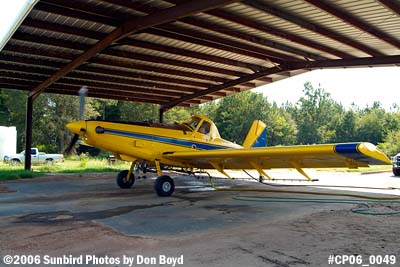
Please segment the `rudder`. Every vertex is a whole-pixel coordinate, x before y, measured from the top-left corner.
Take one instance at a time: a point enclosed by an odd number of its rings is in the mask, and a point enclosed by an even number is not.
[[[266,124],[263,122],[259,120],[255,120],[252,124],[248,133],[244,141],[242,146],[245,148],[256,147],[266,147],[267,145],[267,133]]]

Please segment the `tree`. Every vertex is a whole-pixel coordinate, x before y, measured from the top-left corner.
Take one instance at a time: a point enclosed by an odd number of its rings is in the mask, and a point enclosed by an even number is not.
[[[275,102],[268,111],[267,127],[268,132],[267,135],[268,146],[283,145],[291,145],[295,144],[297,135],[297,126],[295,122],[290,115],[283,107],[279,108]]]
[[[264,121],[267,117],[266,112],[270,105],[262,95],[249,91],[237,94],[221,99],[216,110],[216,116],[214,121],[218,128],[222,137],[237,143],[241,144],[244,140],[253,120],[259,119]]]
[[[400,152],[400,130],[396,130],[394,131],[390,131],[386,136],[384,139],[384,142],[379,144],[378,147],[384,151],[387,155],[393,156]]]
[[[339,121],[340,115],[343,111],[343,107],[331,99],[330,94],[321,88],[314,89],[311,83],[307,82],[304,86],[304,97],[301,97],[297,104],[297,108],[291,111],[296,112],[295,116],[298,127],[298,135],[297,142],[301,144],[306,144],[325,143],[330,142],[336,139],[336,134],[337,122]]]
[[[344,115],[339,122],[336,131],[336,142],[349,142],[356,141],[356,136],[357,136],[356,132],[357,128],[357,115],[354,111],[350,110],[344,113]]]
[[[267,126],[267,145],[277,145],[292,144],[295,142],[296,132],[296,126],[294,121],[289,114],[284,108],[279,108],[274,102],[273,104],[269,103],[267,98],[260,94],[249,91],[248,91],[227,97],[219,101],[215,114],[214,121],[218,127],[222,137],[240,144],[243,142],[251,125],[254,120],[261,120],[265,122]]]

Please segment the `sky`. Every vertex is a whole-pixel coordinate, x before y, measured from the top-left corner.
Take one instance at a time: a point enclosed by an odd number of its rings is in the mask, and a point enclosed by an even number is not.
[[[381,102],[385,109],[389,110],[395,102],[400,107],[400,67],[375,67],[371,68],[355,68],[315,70],[268,84],[257,88],[254,91],[263,93],[271,102],[274,101],[281,105],[287,101],[294,103],[303,95],[302,91],[306,82],[311,82],[314,88],[320,87],[331,94],[332,99],[341,103],[348,108],[354,103],[361,108],[372,105],[375,101]]]

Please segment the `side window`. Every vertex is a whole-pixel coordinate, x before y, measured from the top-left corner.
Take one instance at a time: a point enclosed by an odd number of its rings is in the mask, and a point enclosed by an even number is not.
[[[203,134],[209,135],[210,133],[210,128],[211,126],[209,122],[203,122],[198,131]]]
[[[31,155],[36,155],[36,150],[35,149],[31,149]]]

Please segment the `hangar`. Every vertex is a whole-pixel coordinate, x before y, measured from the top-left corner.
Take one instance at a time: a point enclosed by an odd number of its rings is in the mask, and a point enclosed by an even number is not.
[[[0,88],[28,91],[26,119],[26,150],[30,149],[32,141],[32,110],[34,99],[43,92],[50,93],[76,95],[81,85],[90,87],[89,96],[93,97],[159,104],[161,122],[163,112],[175,106],[193,106],[250,89],[311,70],[323,68],[388,66],[400,65],[400,3],[390,0],[341,0],[337,1],[303,0],[246,0],[242,1],[226,0],[209,0],[205,1],[187,0],[141,0],[137,1],[115,0],[39,0],[27,13],[21,24],[15,26],[15,31],[0,53]],[[26,157],[25,168],[30,169],[30,157]]]

